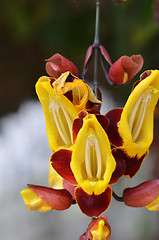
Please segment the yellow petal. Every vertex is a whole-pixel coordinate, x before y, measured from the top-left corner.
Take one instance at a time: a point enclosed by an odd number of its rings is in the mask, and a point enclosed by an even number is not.
[[[54,80],[53,86],[57,94],[62,95],[70,91],[72,91],[72,95],[73,99],[72,101],[74,105],[78,112],[85,109],[87,101],[88,101],[88,88],[86,83],[84,83],[84,81],[74,76],[69,72],[64,72],[55,82]],[[69,81],[69,78],[71,78],[71,81]]]
[[[77,181],[79,185],[83,190],[89,194],[93,193],[98,195],[105,191],[107,187],[114,169],[115,171],[116,164],[115,160],[112,155],[109,141],[107,135],[96,118],[94,114],[88,114],[83,120],[83,125],[78,134],[75,143],[72,155],[71,168]]]
[[[46,124],[46,128],[49,144],[50,147],[53,152],[63,147],[67,148],[71,146],[73,142],[72,131],[72,127],[74,119],[78,117],[78,112],[72,103],[68,98],[63,95],[58,95],[51,85],[51,81],[50,78],[46,77],[41,77],[36,84],[36,91],[43,108]]]
[[[63,179],[54,169],[51,164],[50,162],[49,173],[48,180],[50,187],[54,188],[55,189],[63,189]]]
[[[45,212],[52,209],[52,207],[50,206],[42,200],[29,188],[22,190],[21,193],[22,196],[26,205],[28,208],[28,210],[33,210],[41,212]]]
[[[123,109],[120,120],[118,124],[118,129],[119,133],[123,140],[123,147],[126,152],[129,156],[133,157],[137,156],[139,158],[148,151],[153,139],[153,132],[154,110],[156,105],[159,97],[159,70],[152,70],[150,75],[141,81],[134,89],[130,95]]]
[[[159,211],[159,195],[155,200],[146,206],[147,209],[151,211]]]

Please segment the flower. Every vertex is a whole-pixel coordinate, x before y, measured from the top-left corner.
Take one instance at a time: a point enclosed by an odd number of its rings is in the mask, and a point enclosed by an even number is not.
[[[99,218],[94,220],[89,224],[86,232],[81,236],[79,240],[108,240],[110,239],[111,231],[110,225],[108,223],[106,214],[101,214]]]
[[[81,112],[79,115],[79,119],[75,119],[73,126],[74,138],[74,144],[72,149],[61,149],[53,154],[51,158],[52,165],[53,167],[59,175],[71,184],[76,186],[75,191],[75,198],[82,212],[91,217],[98,217],[101,213],[107,209],[110,203],[111,199],[111,195],[112,191],[109,185],[112,175],[116,167],[116,162],[111,152],[110,144],[106,133],[94,114],[89,114],[86,112]],[[105,125],[107,121],[105,117]]]
[[[56,78],[60,77],[61,74],[65,72],[69,71],[74,75],[77,77],[79,76],[78,70],[77,69],[75,65],[70,61],[61,55],[57,53],[55,54],[51,57],[52,58],[47,59],[46,68],[46,72],[52,77]]]
[[[95,104],[96,106],[102,103],[95,97],[93,92],[87,85],[84,81],[76,77],[69,72],[65,72],[57,79],[45,76],[41,77],[36,84],[36,91],[43,108],[46,124],[46,129],[50,148],[53,152],[63,147],[68,147],[72,146],[73,142],[72,129],[73,121],[78,117],[78,113],[82,110],[88,108],[91,102],[91,109]]]
[[[132,55],[131,57],[125,56],[120,57],[117,61],[112,64],[109,70],[109,80],[114,83],[117,84],[127,84],[141,69],[143,65],[143,59],[141,55]]]
[[[73,200],[71,195],[67,190],[63,189],[54,189],[46,187],[34,185],[27,185],[30,187],[21,191],[21,194],[24,200],[24,201],[28,208],[28,210],[34,210],[42,212],[46,212],[46,211],[54,209],[55,210],[64,210],[70,207],[72,203]]]
[[[153,130],[154,110],[158,100],[159,96],[159,70],[150,70],[152,71],[147,71],[142,74],[139,81],[135,84],[134,88],[127,101],[123,109],[115,109],[110,111],[106,115],[110,121],[107,131],[107,133],[112,144],[116,146],[117,151],[121,153],[123,157],[126,162],[126,166],[125,175],[132,177],[136,174],[142,162],[148,153],[148,151],[153,139]]]
[[[154,179],[156,180],[150,180],[140,184],[140,185],[137,186],[132,188],[126,188],[123,193],[123,198],[124,202],[127,206],[136,207],[147,207],[148,210],[155,211],[159,211],[159,179]]]

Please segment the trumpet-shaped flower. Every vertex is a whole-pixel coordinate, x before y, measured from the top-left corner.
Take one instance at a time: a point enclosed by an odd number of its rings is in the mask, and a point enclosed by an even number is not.
[[[98,121],[95,115],[91,114],[87,114],[86,112],[81,112],[79,115],[79,119],[75,119],[73,127],[74,135],[74,145],[72,150],[62,149],[58,151],[53,154],[51,160],[53,168],[57,171],[57,173],[67,181],[76,186],[75,193],[75,198],[81,210],[87,215],[91,217],[95,216],[96,217],[104,211],[106,210],[109,205],[111,198],[111,189],[109,185],[112,175],[116,167],[116,163],[114,158],[111,152],[110,144],[106,133]]]
[[[88,226],[88,228],[86,232],[81,236],[79,240],[109,240],[111,235],[111,229],[109,224],[108,223],[106,214],[101,214],[99,218],[92,221]]]
[[[73,142],[72,129],[73,122],[78,116],[78,112],[86,108],[89,101],[93,104],[101,104],[101,102],[97,100],[93,93],[93,91],[88,87],[84,81],[74,76],[70,72],[66,72],[61,75],[58,79],[54,79],[49,77],[41,77],[36,84],[36,91],[42,105],[45,117],[46,123],[46,129],[50,148],[53,152],[63,147],[68,147],[72,146]]]
[[[159,70],[152,70],[146,72],[141,75],[141,79],[135,86],[126,103],[123,109],[115,109],[107,113],[106,115],[110,121],[107,133],[112,144],[116,146],[119,152],[123,155],[126,162],[126,168],[125,175],[134,176],[141,164],[143,160],[146,156],[153,139],[153,132],[154,110],[158,100],[159,96]]]

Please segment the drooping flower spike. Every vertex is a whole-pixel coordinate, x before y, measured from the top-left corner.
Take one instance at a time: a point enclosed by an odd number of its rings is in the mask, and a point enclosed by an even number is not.
[[[89,224],[86,232],[81,236],[79,240],[109,240],[111,235],[111,229],[109,224],[108,223],[106,214],[101,214],[98,218],[94,220]]]
[[[58,79],[51,78],[45,76],[40,78],[36,84],[36,91],[43,108],[44,113],[46,122],[46,129],[50,148],[53,152],[63,147],[71,147],[73,143],[72,130],[73,121],[78,117],[79,111],[87,108],[87,104],[91,102],[91,109],[94,104],[100,105],[102,103],[94,96],[93,92],[87,85],[84,81],[74,76],[70,72],[66,72],[61,75]]]
[[[98,217],[101,213],[107,209],[111,200],[111,196],[112,192],[109,183],[111,179],[113,173],[116,167],[116,163],[114,158],[111,152],[109,141],[107,135],[105,131],[98,121],[94,114],[87,114],[86,112],[82,114],[82,123],[78,121],[74,120],[73,131],[75,132],[74,137],[74,144],[71,150],[66,149],[62,149],[58,151],[53,154],[51,159],[52,165],[59,175],[71,184],[76,186],[75,193],[75,198],[81,210],[87,215],[91,217]]]
[[[135,86],[126,103],[123,109],[115,109],[110,111],[106,115],[110,121],[107,131],[107,133],[111,142],[122,155],[126,162],[126,166],[125,175],[132,177],[136,174],[142,162],[148,153],[151,144],[153,139],[154,111],[156,105],[159,97],[159,70],[150,70],[152,71],[147,71],[142,74],[140,79]]]

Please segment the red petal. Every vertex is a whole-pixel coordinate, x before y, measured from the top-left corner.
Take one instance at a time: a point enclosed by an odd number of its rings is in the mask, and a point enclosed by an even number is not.
[[[112,64],[109,70],[109,79],[110,81],[115,83],[116,84],[121,84],[123,83],[124,73],[121,62],[121,58],[120,57],[117,61]]]
[[[64,189],[60,190],[50,188],[41,186],[33,185],[28,184],[29,188],[34,191],[37,196],[49,205],[55,210],[64,210],[70,207],[72,203],[73,200],[71,195],[68,191]]]
[[[159,195],[159,179],[154,179],[156,180],[150,180],[140,184],[140,185],[137,186],[132,188],[128,188],[124,190],[123,194],[123,198],[126,205],[133,207],[143,207],[147,205],[157,198]]]
[[[131,57],[125,56],[120,57],[116,62],[114,62],[110,68],[109,73],[109,77],[110,81],[111,81],[117,84],[125,84],[129,82],[141,69],[143,65],[143,59],[141,55],[132,55]],[[124,79],[124,74],[126,73],[127,75],[127,79]]]
[[[83,69],[85,69],[92,55],[93,51],[93,45],[92,45],[88,47],[85,58]]]
[[[117,123],[119,122],[121,115],[123,109],[121,108],[116,108],[118,109],[114,109],[110,111],[105,115],[109,120],[110,122],[106,131],[109,139],[112,144],[116,146],[121,146],[123,145],[123,141],[118,132],[118,128]]]
[[[53,154],[50,161],[52,162],[52,165],[53,167],[59,175],[67,181],[74,185],[77,185],[77,182],[70,167],[71,158],[72,154],[72,151],[64,149],[61,149]]]
[[[51,76],[55,78],[57,78],[63,73],[67,71],[70,71],[73,75],[78,76],[79,76],[78,70],[77,69],[73,63],[61,55],[57,53],[52,56],[52,57],[47,60],[46,67],[46,72]]]
[[[112,63],[109,55],[107,51],[104,46],[100,45],[100,50],[102,55],[109,64],[112,65]]]
[[[73,199],[75,199],[75,193],[74,195],[75,190],[75,186],[74,186],[65,180],[63,180],[63,185],[64,189],[65,189],[71,194]]]
[[[79,187],[76,188],[75,195],[76,200],[80,208],[83,213],[90,217],[97,217],[103,212],[107,209],[111,201],[112,189],[108,186],[106,190],[102,194],[98,195],[90,195],[83,191],[83,189]]]
[[[117,183],[120,177],[124,175],[126,167],[125,161],[123,159],[122,155],[114,148],[113,150],[112,148],[112,153],[116,161],[116,168],[112,175],[111,179],[109,183],[109,184],[113,184]]]
[[[125,55],[125,58],[122,58],[122,62],[121,60],[123,67],[124,71],[128,73],[128,81],[125,83],[128,83],[141,69],[143,65],[143,57],[140,55],[132,55],[129,59],[129,61],[127,56],[127,59]]]

